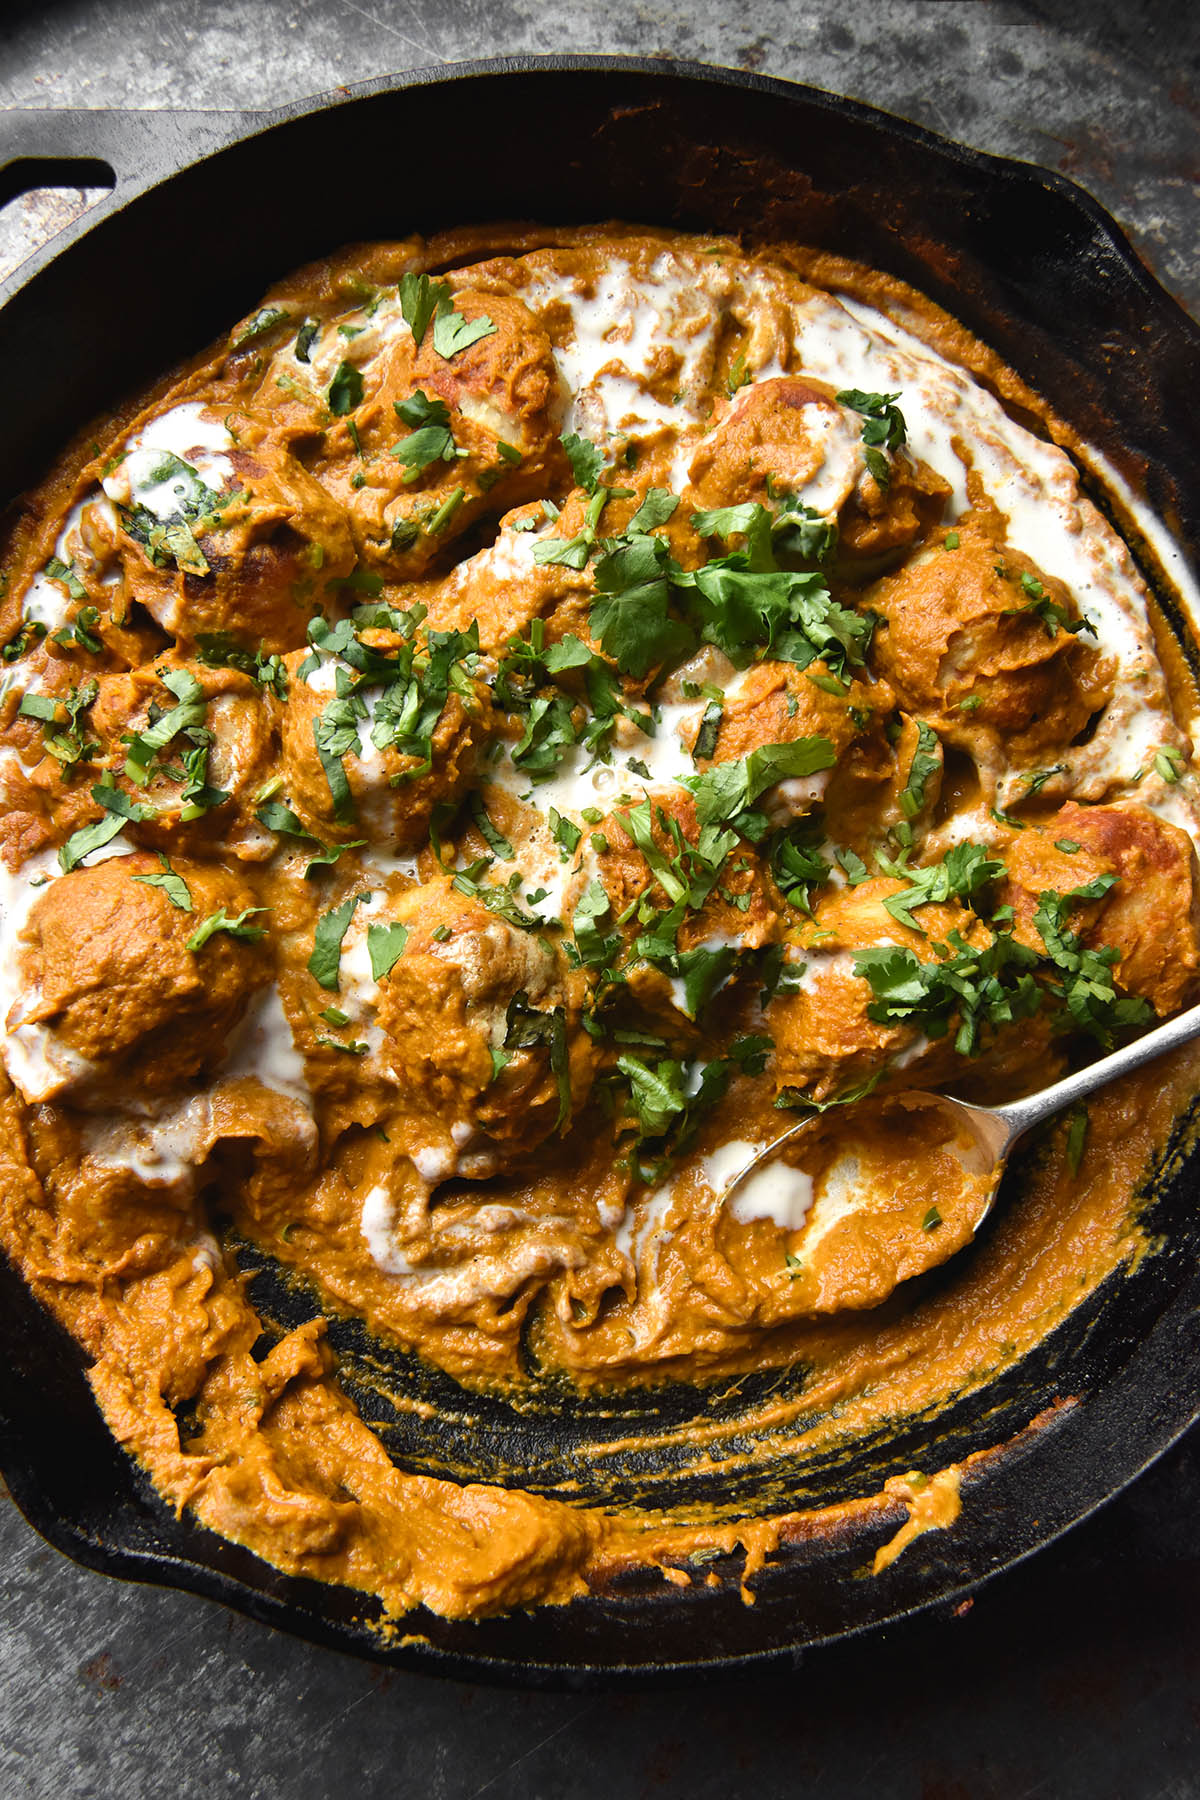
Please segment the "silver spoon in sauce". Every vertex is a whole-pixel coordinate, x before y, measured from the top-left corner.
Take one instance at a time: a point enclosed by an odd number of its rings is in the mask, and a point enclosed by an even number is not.
[[[941,1111],[956,1135],[973,1139],[972,1176],[985,1178],[979,1185],[985,1199],[975,1221],[976,1230],[992,1208],[1010,1150],[1033,1126],[1115,1079],[1141,1067],[1169,1051],[1200,1037],[1200,1004],[1173,1017],[1136,1040],[1038,1092],[1003,1106],[985,1107],[927,1090],[897,1090],[890,1098],[899,1107],[908,1103]],[[776,1156],[783,1146],[824,1120],[828,1123],[828,1113],[816,1113],[798,1122],[762,1148],[728,1179],[719,1197],[726,1204],[745,1183]]]

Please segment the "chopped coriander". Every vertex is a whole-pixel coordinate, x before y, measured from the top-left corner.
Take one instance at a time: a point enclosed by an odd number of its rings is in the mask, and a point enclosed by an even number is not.
[[[820,690],[842,699],[849,690],[849,683],[830,673],[809,668],[804,671],[805,679]]]
[[[60,722],[59,718],[61,703],[51,696],[27,692],[22,698],[18,711],[18,716],[30,717],[43,722],[53,723]]]
[[[627,528],[629,534],[647,534],[670,519],[678,508],[680,498],[664,488],[651,487],[644,496],[639,506],[631,518]]]
[[[330,792],[335,820],[343,821],[353,815],[353,798],[342,758],[345,752],[338,754],[329,744],[330,735],[323,716],[313,718],[314,740]]]
[[[710,701],[705,709],[692,751],[693,762],[711,760],[716,750],[723,713],[723,704],[719,701]]]
[[[106,775],[91,791],[93,800],[107,811],[125,821],[144,822],[157,816],[153,807],[135,801],[122,790],[116,787],[110,775]]]
[[[576,484],[584,489],[590,494],[594,494],[599,484],[599,478],[604,466],[604,456],[594,442],[577,434],[569,433],[562,436],[561,441],[570,463]]]
[[[778,996],[785,997],[796,992],[807,967],[805,962],[789,962],[787,958],[787,946],[780,942],[771,946],[764,955],[760,966],[763,983],[759,996],[759,1005],[764,1008]]]
[[[92,654],[99,654],[104,648],[102,640],[95,635],[94,629],[101,617],[99,609],[92,604],[80,607],[71,623],[53,634],[53,640],[65,647],[74,643]]]
[[[366,840],[349,840],[339,845],[325,846],[315,839],[311,839],[316,847],[304,870],[305,879],[311,879],[319,872],[335,864],[344,853],[364,846]]]
[[[673,1120],[686,1111],[688,1099],[686,1084],[686,1065],[679,1061],[663,1060],[652,1066],[631,1054],[618,1057],[618,1067],[628,1080],[630,1097],[642,1137],[655,1138],[663,1135]]]
[[[403,923],[393,922],[386,925],[372,923],[368,925],[367,941],[372,977],[377,983],[389,974],[405,948],[409,933]]]
[[[58,859],[64,873],[69,873],[95,851],[115,838],[124,827],[125,819],[118,814],[110,814],[104,818],[81,828],[72,834],[59,850]]]
[[[572,821],[562,816],[552,807],[549,811],[549,823],[552,836],[567,856],[573,855],[578,846],[582,836],[581,828]]]
[[[233,917],[227,915],[222,906],[205,918],[188,940],[186,947],[191,953],[197,953],[218,931],[248,941],[256,941],[266,935],[266,928],[245,925],[245,920],[254,914],[270,910],[263,907],[248,907]]]
[[[1074,634],[1086,631],[1094,637],[1094,628],[1086,618],[1072,620],[1069,612],[1048,594],[1042,582],[1024,570],[1020,576],[1020,585],[1027,598],[1021,606],[1006,609],[1009,615],[1031,613],[1039,619],[1048,637],[1053,639],[1060,630]],[[997,565],[997,572],[1003,580],[1008,578],[1008,572],[1004,565]]]
[[[960,534],[956,531],[950,531],[946,535],[943,541],[943,547],[949,551],[956,550],[960,545]]]
[[[291,315],[286,309],[266,305],[250,318],[233,337],[232,344],[234,348],[268,334],[280,324],[288,320]]]
[[[929,1207],[922,1221],[922,1227],[924,1231],[931,1232],[941,1226],[943,1222],[942,1216],[936,1204]]]
[[[438,535],[451,521],[465,498],[465,489],[458,485],[429,518],[424,527],[429,536]]]
[[[284,804],[271,800],[259,806],[256,810],[255,816],[268,830],[315,842],[317,841],[294,812]]]
[[[473,821],[495,856],[504,861],[511,862],[515,860],[515,853],[512,845],[493,823],[478,792],[470,794],[469,808]]]
[[[321,328],[320,320],[308,317],[304,321],[297,335],[294,351],[297,360],[307,365],[310,361],[310,353],[312,345],[318,335]]]
[[[1063,838],[1055,841],[1055,847],[1065,854],[1077,854],[1082,846],[1077,842],[1073,840]]]
[[[873,997],[866,1010],[869,1018],[884,1025],[912,1024],[931,1037],[944,1037],[957,1017],[954,1047],[962,1056],[976,1054],[984,1025],[994,1027],[1032,1016],[1039,1009],[1042,994],[1034,977],[1038,956],[1004,931],[983,950],[972,949],[957,931],[950,932],[937,962],[921,962],[910,949],[892,946],[871,948],[854,953],[854,973],[869,983]]]
[[[316,1042],[320,1045],[348,1055],[361,1056],[368,1054],[369,1047],[367,1043],[359,1041],[345,1041],[331,1038],[317,1033]]]
[[[705,1113],[723,1098],[735,1073],[755,1075],[762,1073],[773,1045],[763,1034],[746,1034],[730,1042],[727,1055],[704,1063],[691,1064],[666,1058],[652,1064],[627,1054],[618,1058],[618,1068],[629,1083],[629,1100],[642,1139],[660,1139],[670,1133],[674,1152],[681,1153],[694,1138]]]
[[[175,872],[166,853],[159,851],[158,856],[162,866],[161,871],[133,876],[134,881],[163,890],[171,904],[178,909],[189,913],[194,911],[192,896],[184,878]]]
[[[926,788],[929,778],[940,771],[942,764],[940,742],[934,729],[925,721],[919,721],[917,746],[910,764],[906,785],[899,795],[901,809],[906,819],[912,819],[920,812],[925,802]]]
[[[46,636],[46,626],[40,620],[24,619],[13,638],[5,645],[1,654],[4,662],[10,663],[16,660],[33,644]]]
[[[904,417],[895,403],[900,398],[899,393],[868,393],[854,388],[836,393],[837,403],[850,407],[863,416],[862,439],[867,468],[881,488],[887,488],[891,478],[891,466],[882,451],[896,452],[908,441]]]
[[[339,969],[342,944],[356,906],[369,896],[359,893],[322,915],[316,927],[313,950],[307,964],[309,972],[322,988],[336,991],[339,985]]]
[[[279,655],[265,653],[261,647],[257,652],[252,652],[226,632],[202,633],[196,635],[198,661],[209,667],[231,667],[249,676],[264,688],[270,688],[277,698],[285,701],[288,696],[287,672]]]
[[[57,557],[50,557],[45,566],[45,574],[65,586],[71,597],[77,600],[87,600],[87,590],[76,574],[73,563],[66,563]]]
[[[1065,1153],[1068,1167],[1073,1178],[1078,1176],[1084,1150],[1089,1123],[1089,1113],[1085,1104],[1078,1103],[1067,1113],[1067,1130],[1065,1146]]]
[[[349,362],[343,360],[339,365],[331,381],[327,397],[330,412],[339,417],[348,415],[361,405],[364,397],[364,386],[361,372]]]
[[[835,859],[845,873],[850,886],[857,886],[870,879],[870,872],[861,858],[852,849],[835,849]]]
[[[771,870],[776,882],[789,904],[811,915],[811,889],[828,881],[831,874],[831,866],[812,841],[813,829],[808,821],[802,821],[776,836],[771,851]]]
[[[697,821],[702,827],[726,821],[735,822],[767,790],[782,779],[804,777],[834,766],[837,756],[831,741],[819,734],[785,743],[760,746],[744,759],[722,763],[704,774],[684,778],[683,783],[695,796]]]
[[[451,291],[447,283],[433,280],[425,273],[409,272],[402,276],[398,285],[398,294],[403,318],[409,325],[416,344],[420,346],[435,312],[451,305]]]
[[[412,434],[392,446],[392,453],[410,472],[408,479],[413,479],[425,468],[438,461],[453,462],[458,451],[450,427],[450,415],[446,404],[439,398],[431,399],[422,389],[417,389],[407,400],[393,403],[395,410],[403,422],[414,427]]]
[[[146,786],[152,768],[160,754],[181,734],[186,733],[193,746],[202,750],[206,761],[211,734],[202,730],[206,711],[206,698],[199,682],[188,669],[160,670],[160,680],[177,701],[176,705],[158,717],[154,723],[125,737],[126,753],[124,772],[132,780]]]
[[[570,1072],[565,1010],[561,1005],[546,1013],[532,1006],[523,990],[514,995],[507,1008],[504,1048],[511,1052],[523,1049],[548,1048],[551,1071],[555,1077],[558,1094],[558,1110],[552,1129],[557,1130],[567,1119],[571,1104]]]
[[[440,397],[431,397],[422,389],[418,388],[404,400],[393,402],[394,410],[402,422],[416,429],[429,426],[446,427],[450,424],[449,408]]]
[[[454,309],[450,308],[435,315],[433,330],[434,349],[446,360],[450,360],[484,338],[497,332],[498,328],[485,313],[470,322]]]
[[[1069,766],[1063,762],[1049,767],[1021,772],[1021,779],[1026,782],[1030,796],[1038,794],[1050,779],[1058,775],[1067,772]]]
[[[899,893],[886,897],[883,903],[886,910],[901,924],[919,933],[923,929],[914,916],[915,909],[931,904],[943,904],[952,900],[972,901],[989,885],[1005,876],[1005,864],[990,856],[984,844],[966,842],[953,845],[942,862],[926,867],[902,871],[910,885]]]
[[[572,922],[575,949],[583,966],[602,968],[610,962],[620,947],[621,939],[618,933],[605,934],[600,928],[600,921],[611,916],[611,902],[603,884],[593,878],[587,884],[575,907]]]
[[[1102,874],[1090,882],[1061,894],[1051,890],[1041,892],[1033,920],[1052,966],[1049,992],[1062,1003],[1058,1021],[1063,1027],[1081,1031],[1108,1049],[1123,1030],[1148,1023],[1154,1012],[1143,997],[1118,995],[1111,972],[1120,959],[1120,952],[1111,946],[1089,947],[1066,923],[1072,901],[1101,899],[1118,880],[1114,875]]]
[[[742,388],[750,383],[753,379],[747,368],[746,359],[744,352],[739,352],[732,364],[727,374],[725,383],[727,395],[731,398]]]
[[[551,536],[534,545],[533,558],[539,564],[557,564],[581,571],[585,568],[594,547],[600,518],[614,491],[604,486],[597,486],[589,499],[582,530],[569,540]]]

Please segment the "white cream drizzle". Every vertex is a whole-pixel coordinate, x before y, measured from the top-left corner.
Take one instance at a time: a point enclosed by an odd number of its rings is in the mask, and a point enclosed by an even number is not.
[[[1007,522],[1009,543],[1066,586],[1117,670],[1116,696],[1091,744],[1070,753],[1074,788],[1085,799],[1123,791],[1198,836],[1195,810],[1179,788],[1154,777],[1132,786],[1163,745],[1175,743],[1139,580],[1128,550],[1081,495],[1070,458],[1016,424],[974,379],[878,311],[855,300],[818,296],[787,308],[792,342],[759,344],[750,361],[755,381],[798,368],[837,387],[899,392],[912,451],[951,483],[950,520],[967,508],[966,468],[954,440],[969,442],[974,470]],[[563,426],[602,441],[679,435],[674,475],[680,488],[696,439],[722,311],[768,295],[778,307],[779,283],[752,270],[730,300],[728,273],[710,274],[663,250],[643,281],[617,256],[586,294],[574,276],[539,270],[521,292],[536,314],[565,303],[572,328],[555,357],[572,396]],[[584,853],[563,859],[543,820],[551,807],[589,831],[584,809],[608,810],[619,795],[668,789],[695,770],[690,751],[706,702],[664,704],[657,735],[628,734],[610,764],[593,764],[579,746],[566,754],[551,781],[535,784],[505,754],[486,778],[542,814],[521,840],[521,867],[529,885],[550,890],[534,908],[545,919],[561,917],[584,868]],[[54,554],[77,565],[91,555],[81,528],[85,506],[94,505],[115,526],[112,502],[140,503],[163,519],[178,509],[174,479],[151,479],[168,450],[217,491],[233,478],[230,432],[187,401],[143,426],[102,488],[70,509]],[[377,1268],[419,1289],[422,1306],[449,1309],[584,1260],[579,1246],[531,1237],[449,1267],[413,1267],[395,1241],[397,1207],[385,1186],[375,1185],[362,1198],[360,1231]],[[54,852],[42,852],[13,876],[0,863],[0,1019],[5,1020],[4,1059],[11,1077],[31,1101],[63,1091],[92,1068],[45,1029],[20,1023],[19,938],[40,889],[32,881],[59,875]],[[152,1186],[189,1182],[211,1121],[211,1100],[171,1103],[145,1116],[91,1119],[83,1128],[87,1154]],[[738,1223],[769,1219],[783,1230],[804,1230],[806,1251],[866,1200],[857,1152],[850,1146],[814,1188],[812,1177],[775,1158],[749,1177],[727,1203]],[[251,1077],[311,1113],[311,1095],[277,987],[256,994],[217,1072],[218,1082]],[[323,327],[306,378],[324,389],[343,359],[365,369],[406,324],[391,295],[373,310],[343,316],[358,336]],[[808,425],[826,441],[824,460],[799,498],[832,517],[861,468],[861,437],[843,411],[812,405]],[[366,932],[386,899],[378,893],[357,908],[342,947],[338,1004],[380,1046]],[[615,1240],[649,1282],[676,1196],[678,1176],[624,1211]],[[1175,544],[1104,460],[1090,450],[1085,457],[1130,512],[1200,627],[1200,593]],[[513,583],[534,574],[537,533],[506,530],[447,579],[451,592],[484,571]],[[692,1165],[716,1198],[762,1146],[732,1139]],[[451,1127],[452,1146],[429,1144],[411,1155],[419,1177],[431,1185],[456,1172],[473,1127],[465,1120]],[[43,570],[26,589],[25,615],[57,630],[71,614],[71,598]],[[853,974],[854,951],[808,951],[801,989]],[[828,771],[778,784],[776,808],[805,810],[824,793]],[[992,820],[980,811],[947,822],[940,839],[995,841]],[[479,1207],[471,1227],[495,1235],[530,1221],[517,1208]],[[370,786],[386,780],[368,717],[361,723],[359,765]],[[676,359],[676,399],[666,404],[646,390],[662,357]],[[467,415],[519,445],[515,422],[479,401]],[[416,860],[371,852],[371,869],[418,879]],[[324,656],[308,683],[319,693],[333,692],[338,661]],[[434,952],[465,965],[481,948],[457,941]],[[929,1040],[918,1038],[893,1063],[901,1069],[924,1054]],[[89,860],[128,854],[133,847],[118,839]],[[737,938],[713,936],[705,948],[740,947]],[[204,1263],[219,1253],[201,1239],[194,1253]],[[647,765],[647,777],[628,769],[631,756]]]
[[[111,504],[103,495],[93,492],[86,495],[72,506],[56,539],[54,556],[77,573],[81,569],[86,573],[96,571],[100,566],[82,530],[85,510],[90,509],[115,530],[115,514]],[[61,580],[52,577],[43,569],[34,575],[23,596],[22,609],[24,619],[43,624],[48,632],[62,628],[70,618],[77,603]],[[5,676],[4,689],[16,684],[17,670],[12,670]]]
[[[33,908],[48,883],[60,874],[56,851],[47,848],[28,859],[14,875],[0,859],[0,1027],[3,1031],[3,1058],[9,1077],[31,1104],[50,1098],[86,1075],[91,1065],[42,1024],[22,1022],[22,1016],[36,1001],[37,996],[23,987],[21,976],[22,936]]]
[[[528,1279],[581,1265],[587,1252],[569,1236],[569,1221],[561,1219],[542,1220],[544,1227],[568,1227],[564,1237],[517,1237],[496,1252],[480,1249],[461,1264],[411,1264],[394,1237],[399,1208],[382,1184],[371,1187],[363,1198],[359,1228],[375,1266],[411,1292],[413,1300],[423,1308],[447,1312],[511,1293]],[[530,1221],[529,1216],[517,1208],[487,1204],[472,1211],[469,1228],[474,1242],[479,1234],[501,1236]],[[450,1227],[446,1235],[452,1239],[469,1229],[465,1222],[460,1228]]]
[[[296,1048],[292,1031],[277,986],[272,982],[259,990],[252,999],[242,1020],[231,1035],[218,1075],[222,1080],[253,1078],[269,1089],[296,1102],[307,1111],[311,1110],[311,1096],[306,1078],[304,1061]]]
[[[721,310],[698,282],[690,266],[666,250],[652,264],[644,281],[635,277],[627,260],[614,256],[584,294],[576,277],[545,270],[532,271],[522,290],[522,299],[538,315],[557,302],[565,304],[571,315],[571,337],[554,351],[570,399],[563,428],[602,441],[628,437],[634,440],[677,430],[681,413],[695,415],[712,357]],[[644,384],[656,359],[665,354],[675,361],[674,397],[664,403],[650,394]]]
[[[212,1100],[208,1094],[166,1103],[141,1117],[102,1115],[86,1120],[81,1131],[85,1155],[106,1168],[125,1170],[143,1185],[192,1187],[196,1167],[202,1160],[212,1137]]]
[[[207,417],[202,403],[188,401],[150,421],[127,442],[121,463],[101,481],[108,498],[123,505],[140,504],[160,519],[167,519],[179,511],[181,477],[178,473],[162,475],[165,454],[172,455],[187,465],[211,491],[218,492],[234,477],[233,465],[226,453],[235,443],[225,424]]]

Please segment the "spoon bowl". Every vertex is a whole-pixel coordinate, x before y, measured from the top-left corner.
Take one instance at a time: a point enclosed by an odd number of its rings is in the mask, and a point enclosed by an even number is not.
[[[894,1185],[885,1170],[860,1163],[855,1144],[841,1146],[826,1167],[820,1191],[788,1261],[805,1311],[826,1312],[878,1304],[897,1283],[938,1264],[970,1241],[991,1211],[1011,1149],[1034,1126],[1114,1080],[1200,1036],[1200,1005],[1195,1005],[1135,1040],[1038,1092],[1002,1106],[988,1107],[924,1089],[885,1091],[860,1102],[856,1114],[869,1108],[876,1131],[882,1126],[901,1144],[914,1141],[939,1150],[940,1181],[925,1195],[930,1204],[898,1205]],[[829,1109],[813,1109],[732,1172],[718,1198],[736,1216],[755,1216],[755,1195],[762,1192],[772,1165],[784,1152],[793,1169],[802,1169],[804,1141],[830,1129]]]

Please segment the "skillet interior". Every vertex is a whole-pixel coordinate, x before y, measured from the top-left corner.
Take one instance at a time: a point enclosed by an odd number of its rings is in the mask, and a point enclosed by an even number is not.
[[[1064,181],[953,148],[861,107],[775,82],[602,59],[567,59],[405,79],[296,109],[163,184],[115,198],[97,224],[20,286],[0,320],[15,411],[30,427],[2,451],[0,487],[16,492],[82,420],[246,312],[272,276],[345,240],[428,229],[486,216],[583,220],[608,217],[798,239],[849,254],[910,280],[964,321],[1138,484],[1190,545],[1200,541],[1200,458],[1184,412],[1200,368],[1200,334],[1145,275],[1095,207]],[[94,1410],[75,1351],[5,1270],[0,1332],[4,1466],[20,1504],[55,1543],[94,1565],[196,1589],[340,1647],[499,1679],[584,1682],[784,1654],[950,1596],[1053,1536],[1129,1479],[1195,1416],[1200,1386],[1195,1159],[1183,1148],[1160,1183],[1148,1224],[1170,1247],[1109,1282],[1007,1376],[939,1415],[936,1463],[1015,1437],[1064,1395],[1080,1397],[966,1485],[964,1515],[951,1531],[927,1535],[878,1581],[852,1579],[900,1518],[794,1546],[757,1582],[758,1605],[742,1607],[733,1562],[719,1588],[678,1589],[639,1575],[612,1596],[468,1626],[422,1616],[408,1627],[429,1641],[385,1650],[367,1628],[368,1603],[344,1591],[291,1580],[188,1522],[173,1520],[115,1446]],[[704,1407],[736,1414],[755,1394],[673,1388],[597,1403],[536,1389],[521,1405],[464,1395],[443,1377],[385,1356],[351,1323],[332,1323],[347,1386],[404,1466],[549,1488],[564,1477],[583,1483],[582,1497],[686,1502],[697,1497],[772,1507],[865,1494],[928,1456],[932,1431],[918,1421],[803,1473],[760,1465],[735,1490],[662,1447],[605,1460],[602,1480],[587,1446],[639,1429],[660,1436]],[[286,1326],[315,1310],[311,1298],[283,1287],[267,1270],[255,1285],[255,1302]],[[436,171],[409,194],[396,144],[437,143]],[[435,1425],[388,1406],[389,1385],[435,1401]]]

